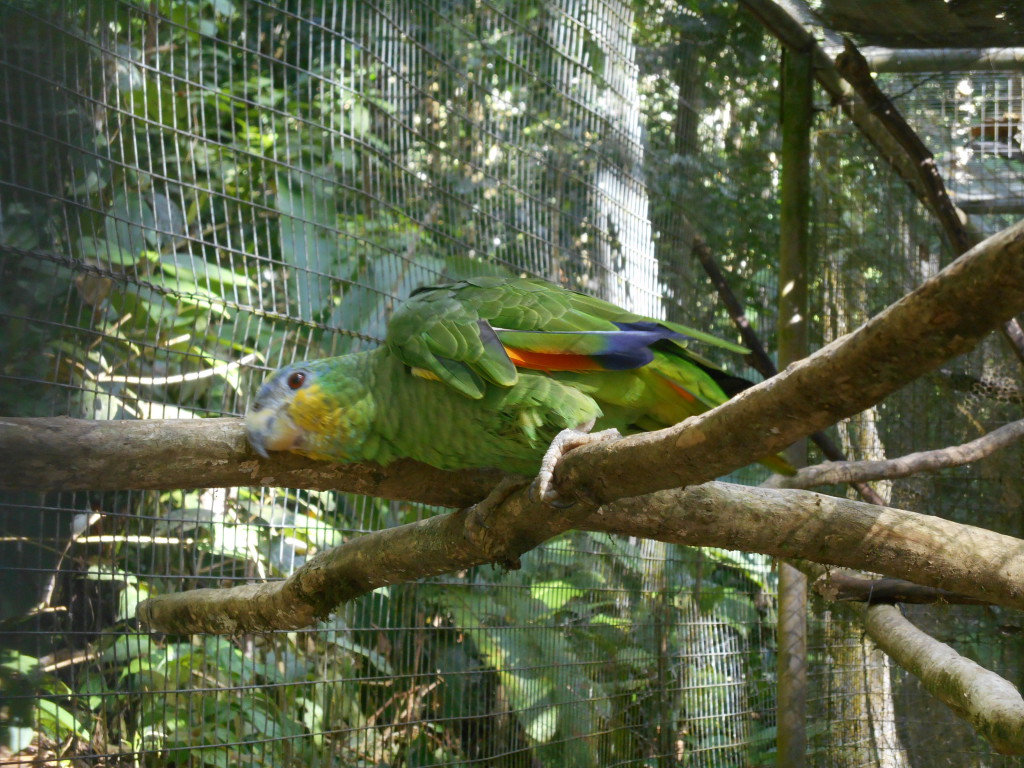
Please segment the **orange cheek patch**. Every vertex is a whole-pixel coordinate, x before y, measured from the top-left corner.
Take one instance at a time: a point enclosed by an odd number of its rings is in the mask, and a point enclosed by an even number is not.
[[[505,350],[511,360],[516,367],[547,372],[558,371],[596,371],[605,370],[598,363],[587,356],[561,353],[546,353],[532,352],[506,347]]]

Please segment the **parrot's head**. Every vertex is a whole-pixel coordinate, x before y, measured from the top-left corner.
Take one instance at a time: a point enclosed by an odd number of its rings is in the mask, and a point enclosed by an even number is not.
[[[266,459],[269,451],[292,451],[315,458],[339,461],[355,461],[361,458],[360,449],[367,437],[369,424],[372,417],[372,401],[355,371],[349,371],[347,356],[292,364],[278,370],[263,384],[246,412],[245,421],[248,439],[254,451]]]

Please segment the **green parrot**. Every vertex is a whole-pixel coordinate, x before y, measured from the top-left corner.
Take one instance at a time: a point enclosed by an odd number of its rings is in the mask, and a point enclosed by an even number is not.
[[[521,474],[541,474],[542,498],[556,498],[550,483],[554,464],[564,450],[588,439],[571,437],[596,426],[604,429],[596,438],[664,428],[714,407],[751,384],[725,372],[689,348],[696,341],[742,354],[748,350],[691,328],[630,313],[610,303],[536,279],[476,277],[449,285],[418,288],[393,315],[383,345],[371,351],[293,364],[276,371],[262,386],[245,416],[249,441],[257,454],[285,450],[336,462],[372,461],[383,465],[405,456],[443,469],[498,468]],[[776,471],[793,472],[783,459],[769,456],[762,462]],[[542,461],[552,442],[555,446],[542,469]]]

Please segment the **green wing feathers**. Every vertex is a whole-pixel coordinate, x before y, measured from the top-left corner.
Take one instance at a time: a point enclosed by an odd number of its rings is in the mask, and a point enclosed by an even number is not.
[[[597,420],[597,427],[632,432],[665,428],[716,406],[750,384],[723,371],[691,348],[696,342],[742,355],[744,348],[689,327],[631,313],[612,304],[538,280],[479,277],[452,284],[419,289],[393,314],[384,346],[370,352],[293,365],[276,373],[263,387],[247,417],[251,441],[258,450],[294,450],[322,458],[387,462],[400,457],[414,458],[444,468],[496,466],[519,472],[535,471],[549,442],[560,430]],[[359,388],[345,382],[358,377]]]

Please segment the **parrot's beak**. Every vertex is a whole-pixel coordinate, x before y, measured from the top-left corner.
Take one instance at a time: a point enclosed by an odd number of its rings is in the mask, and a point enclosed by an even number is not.
[[[302,444],[302,431],[287,413],[272,407],[250,408],[246,414],[245,421],[249,443],[255,452],[264,458],[269,458],[268,451],[285,451],[295,449]]]

